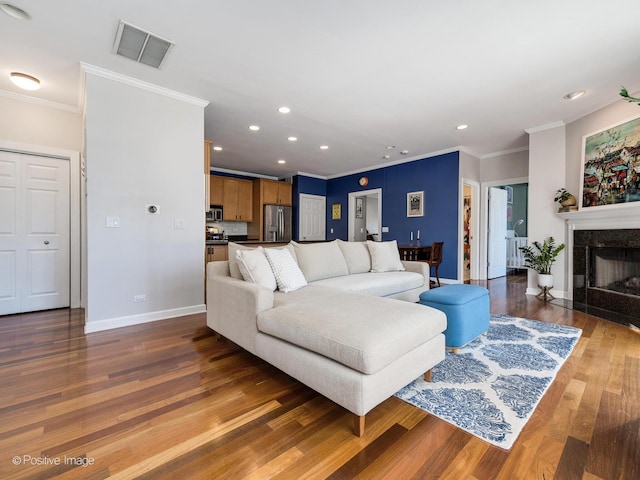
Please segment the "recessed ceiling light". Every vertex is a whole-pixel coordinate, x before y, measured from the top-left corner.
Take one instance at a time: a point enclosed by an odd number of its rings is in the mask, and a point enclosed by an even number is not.
[[[21,88],[27,90],[36,90],[41,87],[40,82],[37,78],[23,73],[15,72],[11,72],[10,77],[11,81],[16,85]]]
[[[21,9],[11,4],[7,3],[0,3],[0,10],[1,10],[8,15],[21,20],[28,20],[32,18],[28,13]]]
[[[386,159],[390,159],[390,155],[385,155],[381,158]]]
[[[283,114],[290,113],[290,108],[285,106],[281,106],[283,107],[278,108],[278,111]]]
[[[457,130],[463,130],[468,128],[468,125],[466,124],[461,124],[456,127]]]
[[[584,90],[579,90],[567,94],[563,97],[564,99],[573,100],[578,98],[582,96],[586,93]]]
[[[222,147],[218,146],[214,146],[213,149],[213,150],[218,151],[222,151]]]
[[[257,131],[260,130],[260,127],[256,125],[251,125],[250,124],[249,129],[253,131]]]
[[[330,147],[327,145],[322,145],[321,144],[320,149],[325,150],[326,150]]]
[[[408,150],[404,150],[400,152],[402,155],[405,155],[409,153],[409,152]]]
[[[283,159],[279,159],[278,162],[280,164],[284,164],[287,162]]]
[[[384,147],[388,150],[396,148],[394,145],[387,145],[389,146]]]
[[[298,138],[294,136],[290,136],[289,138],[288,136],[288,140],[292,142],[294,142],[298,140]]]

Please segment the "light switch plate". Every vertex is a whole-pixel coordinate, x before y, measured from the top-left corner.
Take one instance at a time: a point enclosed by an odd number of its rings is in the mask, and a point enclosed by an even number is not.
[[[106,219],[106,228],[119,228],[120,224],[119,219],[119,217],[115,216],[107,216]]]
[[[383,226],[382,229],[382,233],[388,233],[389,231],[389,227],[387,227]]]

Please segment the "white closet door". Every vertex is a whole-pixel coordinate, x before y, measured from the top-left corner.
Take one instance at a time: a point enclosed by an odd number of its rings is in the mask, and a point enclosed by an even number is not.
[[[7,314],[65,307],[69,306],[70,271],[69,230],[69,162],[64,160],[5,152],[0,152],[0,314]]]
[[[299,207],[300,211],[299,220],[299,239],[303,241],[321,241],[326,239],[326,198],[323,196],[319,196],[307,194],[300,194],[299,199]]]

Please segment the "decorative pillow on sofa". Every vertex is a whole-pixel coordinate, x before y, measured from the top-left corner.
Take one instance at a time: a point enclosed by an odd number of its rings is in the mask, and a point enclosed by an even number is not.
[[[236,258],[239,269],[245,281],[258,284],[266,287],[274,291],[277,287],[276,279],[262,247],[254,249],[241,249],[236,251]]]
[[[237,279],[242,280],[244,279],[237,262],[236,252],[240,250],[255,250],[257,247],[248,246],[232,242],[228,242],[228,256],[230,276]],[[274,247],[274,249],[287,249],[292,255],[295,260],[295,254],[293,246],[289,245],[281,247]]]
[[[277,282],[278,289],[283,292],[290,292],[306,286],[307,282],[301,270],[288,249],[266,248],[264,252]]]
[[[228,242],[228,256],[230,276],[234,278],[242,280],[243,276],[239,268],[236,255],[238,251],[243,250],[255,250],[255,247],[248,247],[232,242]]]
[[[349,274],[363,273],[371,271],[371,257],[366,242],[345,241],[338,239],[337,243],[347,263]]]
[[[385,242],[376,242],[368,240],[367,243],[371,257],[371,272],[405,271],[405,268],[401,262],[396,240]]]
[[[336,241],[301,244],[292,241],[297,261],[299,267],[308,282],[312,282],[318,280],[348,275],[349,271],[344,257]]]

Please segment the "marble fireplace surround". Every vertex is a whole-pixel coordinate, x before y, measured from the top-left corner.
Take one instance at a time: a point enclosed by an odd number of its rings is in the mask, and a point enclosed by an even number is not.
[[[595,238],[599,246],[620,246],[621,233],[616,230],[636,230],[636,232],[624,232],[623,240],[628,240],[627,247],[640,247],[640,206],[634,204],[608,207],[595,207],[578,211],[557,214],[566,221],[567,229],[567,293],[575,308],[582,310],[579,306],[583,300],[587,289],[579,289],[574,291],[574,286],[579,287],[584,280],[584,261],[585,249],[575,242],[575,231],[593,231],[592,233],[580,232],[578,243],[588,243]],[[631,302],[621,310],[633,314],[630,318],[625,317],[621,323],[631,323],[640,328],[640,298],[624,296],[616,298],[615,302]],[[580,259],[581,264],[574,268],[576,257]],[[613,320],[618,321],[613,314]],[[605,297],[610,294],[604,292]],[[614,293],[612,299],[618,294]]]

